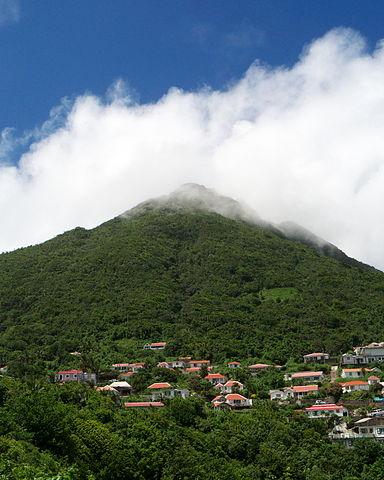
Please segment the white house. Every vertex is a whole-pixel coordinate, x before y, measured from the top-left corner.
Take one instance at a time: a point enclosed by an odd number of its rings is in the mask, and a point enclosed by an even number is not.
[[[343,423],[335,426],[331,433],[329,435],[332,440],[340,442],[348,446],[352,446],[355,440],[363,438],[369,438],[374,439],[380,442],[384,442],[384,417],[366,417],[354,422],[352,428],[348,428],[347,424]]]
[[[306,414],[311,418],[317,418],[326,417],[331,415],[335,415],[341,417],[348,416],[348,411],[343,405],[329,404],[324,404],[320,405],[314,405],[305,409]]]
[[[126,372],[130,370],[130,364],[128,363],[116,363],[112,365],[112,370],[120,372]]]
[[[295,386],[291,387],[292,391],[293,391],[293,395],[296,400],[300,400],[305,397],[311,395],[315,395],[317,394],[319,389],[318,385],[303,385],[299,386]]]
[[[241,391],[244,389],[244,385],[240,382],[234,380],[230,380],[225,383],[225,384],[221,386],[221,392],[225,394],[232,393],[236,393],[237,391]]]
[[[79,382],[84,383],[88,382],[96,384],[96,374],[94,373],[83,372],[82,370],[73,369],[71,370],[67,370],[56,372],[55,377],[55,382],[65,383],[70,382]]]
[[[155,342],[153,343],[145,344],[143,348],[146,350],[164,350],[167,344],[166,342]]]
[[[255,364],[251,365],[248,367],[252,375],[255,375],[264,370],[268,368],[270,368],[274,366],[269,364],[257,363],[259,364]]]
[[[319,352],[315,352],[313,353],[307,354],[303,356],[304,363],[323,363],[328,360],[329,360],[330,357],[328,353]]]
[[[294,397],[294,394],[292,388],[288,387],[287,387],[283,389],[278,389],[270,390],[269,392],[270,400],[275,401],[273,400],[282,401],[288,400]]]
[[[232,369],[239,368],[241,367],[241,363],[237,361],[232,361],[227,364],[228,366],[228,368],[234,368]]]
[[[210,361],[208,360],[190,360],[186,363],[188,363],[188,368],[199,368],[199,369],[203,366],[207,366],[207,368],[210,364]]]
[[[360,380],[352,380],[354,381],[350,381],[342,383],[341,384],[343,393],[349,393],[355,391],[368,391],[370,386],[369,386],[368,382]]]
[[[324,379],[324,375],[322,371],[305,371],[301,372],[297,372],[285,375],[284,378],[287,381],[295,381],[299,380],[303,382],[320,382]]]
[[[206,380],[212,384],[212,385],[223,384],[226,382],[226,377],[223,375],[219,373],[210,373],[205,377],[205,381]]]
[[[151,399],[154,401],[162,399],[171,399],[177,397],[187,398],[189,395],[189,391],[185,389],[179,389],[175,388],[167,382],[157,382],[159,383],[154,383],[147,387],[151,394]]]
[[[368,384],[371,385],[375,385],[380,383],[380,378],[376,376],[373,375],[368,378]]]
[[[141,362],[137,362],[139,363],[117,363],[112,365],[112,370],[123,373],[126,372],[131,371],[135,373],[140,370],[140,369],[145,368],[145,363]]]
[[[215,409],[219,409],[228,406],[232,408],[247,408],[252,406],[252,400],[245,397],[236,393],[232,393],[234,394],[220,395],[214,398],[211,403],[212,403]]]
[[[132,387],[128,382],[124,381],[113,381],[109,386],[113,388],[117,391],[122,395],[125,395],[130,393],[132,389]]]
[[[374,342],[364,346],[354,348],[354,353],[350,354],[343,354],[341,357],[341,363],[354,365],[367,364],[375,362],[384,362],[384,342],[378,343]]]
[[[364,376],[364,373],[362,368],[344,368],[343,370],[342,368],[341,377],[344,378],[354,378],[352,379],[360,378]]]

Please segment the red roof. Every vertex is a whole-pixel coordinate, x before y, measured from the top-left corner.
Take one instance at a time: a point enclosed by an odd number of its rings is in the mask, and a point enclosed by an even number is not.
[[[231,361],[233,362],[229,362],[228,365],[241,365],[241,363],[237,361]]]
[[[303,372],[297,372],[292,374],[291,377],[292,378],[300,378],[322,376],[324,372],[320,371],[305,371]]]
[[[83,373],[82,370],[71,369],[73,370],[69,370],[61,371],[57,372],[56,375],[60,375],[73,374],[81,374]]]
[[[372,380],[379,381],[380,379],[379,377],[372,375],[374,376],[370,376],[368,379],[368,380]]]
[[[305,409],[307,411],[322,411],[327,410],[325,411],[336,410],[343,410],[345,406],[341,405],[331,404],[324,404],[322,405],[314,405]]]
[[[225,376],[219,373],[212,373],[208,374],[205,378],[206,379],[221,379],[225,378]]]
[[[160,382],[158,383],[154,383],[148,387],[146,388],[151,389],[165,389],[172,388],[172,385],[167,382]]]
[[[223,401],[224,397],[221,395],[216,396],[211,402],[213,403],[214,402]]]
[[[150,346],[157,346],[161,347],[162,346],[166,346],[167,343],[165,342],[153,342],[155,343],[150,343]]]
[[[254,369],[261,369],[270,367],[273,365],[267,364],[260,363],[252,365],[251,365],[247,368]]]
[[[229,394],[225,396],[226,400],[232,401],[233,400],[247,400],[247,398],[239,394],[235,393],[236,394]]]
[[[307,392],[318,391],[319,389],[318,385],[309,385],[305,386],[297,386],[291,387],[294,392],[297,393],[303,393]]]
[[[187,369],[186,367],[185,372],[189,373],[198,372],[201,370],[200,367],[190,367],[188,368]]]
[[[230,380],[226,382],[224,386],[226,387],[241,386],[242,388],[243,384],[242,383],[234,380]]]
[[[112,365],[114,367],[128,367],[132,364],[126,363],[117,363]]]
[[[344,372],[355,372],[362,371],[362,368],[346,368],[341,370]]]
[[[124,403],[124,405],[125,408],[132,407],[162,407],[165,405],[161,402],[128,402]]]
[[[188,363],[192,364],[197,363],[204,364],[208,364],[211,362],[208,360],[189,360]]]

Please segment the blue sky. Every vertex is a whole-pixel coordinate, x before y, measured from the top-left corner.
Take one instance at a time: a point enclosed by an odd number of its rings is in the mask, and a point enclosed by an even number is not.
[[[384,42],[384,5],[383,0],[125,0],[0,0],[0,252],[38,243],[77,226],[92,228],[145,200],[169,193],[185,182],[198,182],[246,203],[263,218],[270,222],[294,221],[343,249],[346,253],[384,270],[384,84]]]
[[[63,97],[73,97],[88,91],[101,96],[116,79],[123,78],[136,93],[141,102],[156,101],[172,86],[194,90],[206,85],[219,88],[240,77],[255,59],[270,65],[290,65],[296,61],[304,45],[336,26],[348,26],[360,31],[372,46],[383,36],[384,6],[383,1],[340,0],[336,1],[320,0],[104,0],[0,0],[0,130],[6,127],[15,128],[19,133],[45,121],[51,108],[58,104]]]

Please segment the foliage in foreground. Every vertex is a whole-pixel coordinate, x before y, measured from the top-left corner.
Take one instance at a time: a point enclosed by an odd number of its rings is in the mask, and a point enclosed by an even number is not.
[[[70,384],[59,386],[41,383],[28,386],[10,379],[2,379],[0,386],[2,393],[2,404],[0,408],[0,478],[15,480],[43,479],[62,480],[82,479],[167,480],[185,479],[200,480],[259,480],[284,479],[307,480],[380,480],[383,470],[384,446],[372,441],[360,442],[353,450],[328,442],[325,422],[310,420],[274,405],[267,401],[258,403],[252,410],[245,412],[217,412],[207,409],[203,401],[194,397],[187,400],[176,399],[162,409],[124,411],[115,407],[111,399],[84,385]]]

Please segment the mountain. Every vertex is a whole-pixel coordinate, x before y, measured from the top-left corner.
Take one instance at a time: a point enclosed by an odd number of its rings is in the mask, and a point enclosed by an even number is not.
[[[249,357],[280,362],[312,350],[326,350],[336,354],[361,342],[381,339],[384,323],[384,274],[346,257],[328,256],[304,238],[295,239],[293,233],[263,221],[249,209],[232,200],[195,185],[187,185],[170,196],[148,201],[92,230],[77,228],[42,244],[0,255],[0,361],[9,363],[21,357],[43,360],[53,365],[67,363],[69,352],[88,349],[97,352],[105,363],[143,355],[142,346],[146,341],[167,340],[169,354],[188,354],[219,359]]]

